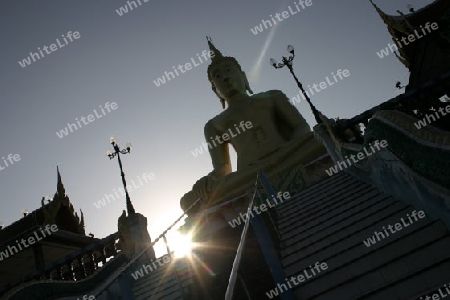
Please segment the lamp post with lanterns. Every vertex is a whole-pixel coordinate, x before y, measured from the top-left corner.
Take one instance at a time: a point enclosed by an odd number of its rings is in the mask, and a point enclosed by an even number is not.
[[[121,161],[120,154],[126,154],[130,153],[132,145],[128,142],[125,146],[125,149],[120,149],[114,137],[110,137],[110,144],[113,146],[114,152],[107,150],[106,155],[111,159],[113,159],[117,155],[118,159],[122,180],[122,181],[126,195],[126,205],[128,214],[131,215],[135,214],[135,211],[130,199],[129,193],[128,193],[126,181],[124,172],[123,171],[122,163]]]
[[[293,70],[293,60],[295,56],[294,52],[294,48],[292,45],[288,45],[287,50],[290,54],[289,58],[284,56],[282,58],[282,63],[278,63],[275,59],[271,58],[270,63],[273,67],[277,69],[282,68],[285,66],[287,66],[294,79],[296,82],[304,97],[308,103],[312,111],[316,121],[319,124],[323,123],[322,122],[320,118],[320,113],[313,104],[312,104],[310,99],[304,89],[302,85],[296,76]]]

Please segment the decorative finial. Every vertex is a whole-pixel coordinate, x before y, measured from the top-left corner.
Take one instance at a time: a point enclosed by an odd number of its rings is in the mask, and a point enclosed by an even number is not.
[[[383,20],[386,21],[387,18],[388,20],[388,18],[387,14],[382,11],[373,1],[374,0],[369,0],[372,5],[378,13]]]
[[[212,42],[212,41],[211,37],[207,36],[206,36],[208,43],[209,48],[214,54],[215,55],[211,55],[211,61],[213,62],[224,58],[221,52],[216,48]]]
[[[81,218],[80,223],[80,225],[83,229],[85,227],[84,222],[84,215],[81,209],[80,210],[80,214]]]
[[[58,196],[64,197],[65,195],[65,190],[64,186],[62,182],[61,176],[59,171],[59,167],[57,165],[57,192]]]

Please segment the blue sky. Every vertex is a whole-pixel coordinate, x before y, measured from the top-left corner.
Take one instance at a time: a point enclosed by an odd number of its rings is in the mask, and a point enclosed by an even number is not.
[[[122,146],[129,140],[134,146],[132,153],[122,157],[128,181],[134,180],[146,173],[153,173],[155,178],[130,193],[136,210],[148,217],[150,236],[155,237],[180,215],[179,200],[199,178],[211,171],[212,167],[208,153],[195,157],[190,153],[204,141],[203,125],[222,110],[219,100],[211,90],[204,63],[158,87],[152,82],[175,66],[189,62],[207,48],[205,36],[209,35],[224,55],[235,56],[249,76],[251,87],[255,93],[273,89],[280,89],[290,98],[299,93],[287,69],[275,70],[269,64],[269,58],[286,55],[286,45],[291,44],[297,49],[293,68],[304,85],[319,83],[339,69],[349,69],[350,76],[311,97],[317,108],[329,117],[349,118],[398,94],[394,87],[396,80],[407,82],[408,72],[393,55],[380,59],[376,53],[392,42],[384,24],[368,1],[335,1],[313,0],[312,5],[276,25],[256,35],[249,30],[276,13],[294,6],[294,1],[216,1],[149,1],[120,16],[115,11],[128,2],[122,0],[72,1],[51,0],[43,1],[0,1],[0,37],[3,43],[0,59],[0,138],[0,157],[19,153],[21,160],[0,171],[1,210],[0,221],[7,225],[20,218],[22,209],[34,210],[38,207],[42,196],[53,195],[56,189],[56,166],[59,165],[66,191],[77,210],[82,209],[85,215],[86,231],[102,237],[117,231],[117,219],[126,205],[123,197],[98,210],[93,203],[122,186],[117,161],[110,161],[104,153],[109,147],[109,136],[114,135]],[[23,68],[17,63],[45,45],[49,46],[70,31],[81,33],[79,38]],[[107,102],[117,102],[117,108],[62,138],[55,134],[68,125],[100,109]],[[433,2],[422,0],[377,0],[377,4],[387,13],[396,15],[397,8],[406,13],[408,3],[418,8]],[[314,125],[313,116],[303,100],[296,106],[310,124]]]

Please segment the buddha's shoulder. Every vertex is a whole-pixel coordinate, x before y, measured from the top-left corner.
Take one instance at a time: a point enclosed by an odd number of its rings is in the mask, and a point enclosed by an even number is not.
[[[212,127],[221,127],[222,124],[226,123],[228,118],[229,118],[228,114],[229,113],[225,110],[211,119],[205,124],[205,128]]]
[[[253,94],[252,99],[270,99],[282,97],[280,98],[286,98],[286,95],[280,90],[270,90],[268,91],[262,92],[254,95]]]

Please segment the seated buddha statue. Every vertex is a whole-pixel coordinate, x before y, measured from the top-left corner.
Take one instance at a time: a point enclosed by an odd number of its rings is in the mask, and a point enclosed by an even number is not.
[[[190,192],[186,193],[181,200],[181,207],[185,210],[201,196],[208,207],[240,195],[254,184],[257,172],[263,169],[268,175],[285,171],[297,164],[303,163],[319,152],[325,153],[323,145],[313,139],[313,134],[309,126],[303,117],[291,103],[284,93],[278,90],[272,90],[253,95],[246,75],[235,58],[223,56],[208,38],[209,49],[214,53],[211,63],[208,67],[207,74],[213,91],[221,101],[224,111],[207,122],[204,128],[204,132],[213,167],[212,172],[197,181]],[[237,153],[237,172],[232,172],[229,150],[230,144]]]

